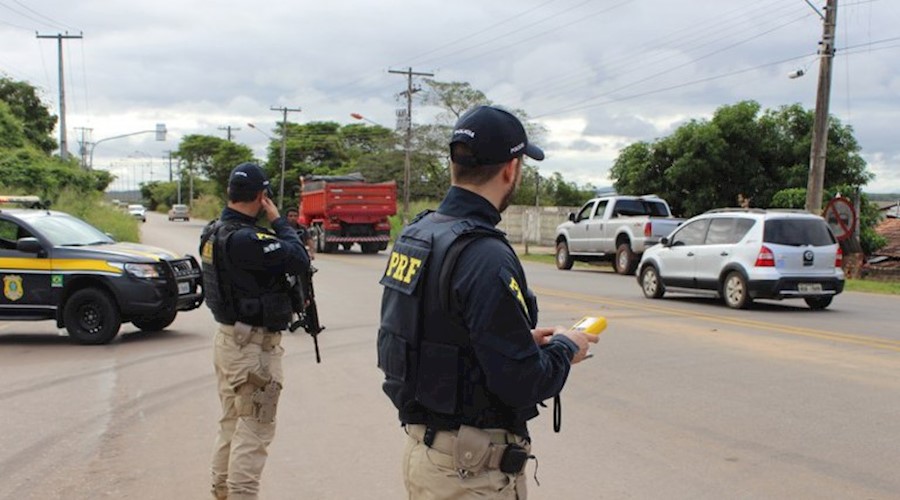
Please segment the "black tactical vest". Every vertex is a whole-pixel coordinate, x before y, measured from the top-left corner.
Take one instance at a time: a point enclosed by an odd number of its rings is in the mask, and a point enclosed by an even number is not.
[[[436,428],[453,429],[463,424],[484,428],[524,429],[524,422],[537,414],[536,409],[510,409],[487,390],[484,376],[472,349],[468,330],[450,292],[450,283],[456,259],[468,243],[480,237],[496,237],[506,242],[502,232],[477,220],[456,218],[433,212],[422,213],[407,227],[394,244],[385,273],[380,282],[385,287],[382,301],[381,322],[378,334],[378,365],[385,373],[383,389],[398,409],[402,422],[427,424]],[[531,295],[528,306],[532,324],[536,323],[536,302]]]
[[[274,331],[285,329],[291,319],[291,304],[288,285],[285,275],[260,275],[260,273],[251,273],[233,264],[227,253],[229,239],[237,231],[244,228],[251,228],[256,231],[269,233],[266,229],[237,221],[224,222],[219,220],[213,220],[202,231],[200,247],[201,264],[206,302],[217,322],[225,324],[233,324],[238,321],[255,326],[263,326]]]

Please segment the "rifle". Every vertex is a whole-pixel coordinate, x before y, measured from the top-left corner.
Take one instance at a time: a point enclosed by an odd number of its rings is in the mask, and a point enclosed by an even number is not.
[[[320,324],[313,288],[313,274],[318,270],[310,264],[308,272],[288,277],[291,284],[291,297],[293,314],[298,318],[290,324],[288,328],[291,333],[302,327],[313,339],[317,363],[321,363],[317,335],[326,328]]]

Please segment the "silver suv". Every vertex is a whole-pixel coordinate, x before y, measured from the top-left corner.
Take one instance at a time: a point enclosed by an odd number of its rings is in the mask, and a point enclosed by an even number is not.
[[[748,308],[754,299],[803,298],[811,309],[825,309],[832,301],[833,297],[843,291],[842,252],[833,234],[823,218],[806,212],[751,209],[717,209],[690,219],[658,244],[645,251],[639,264],[637,276],[645,297],[660,298],[668,291],[712,292],[718,294],[731,308]]]

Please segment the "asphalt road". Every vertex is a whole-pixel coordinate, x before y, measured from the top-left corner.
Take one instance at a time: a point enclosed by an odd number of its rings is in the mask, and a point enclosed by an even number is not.
[[[595,357],[574,368],[563,394],[562,433],[553,434],[550,407],[531,423],[540,487],[529,479],[530,499],[694,499],[899,498],[900,490],[900,330],[897,321],[900,298],[854,293],[841,294],[827,311],[809,311],[802,302],[763,302],[751,311],[731,311],[713,299],[674,296],[654,301],[644,299],[635,280],[600,268],[562,272],[544,264],[526,264],[530,284],[540,296],[541,325],[568,325],[584,315],[606,315],[610,326],[593,349]],[[169,331],[147,335],[126,324],[112,345],[91,347],[73,345],[49,322],[0,324],[0,499],[177,499],[207,498],[209,460],[218,411],[211,347],[214,325],[207,307],[179,315]],[[285,386],[279,410],[279,428],[263,478],[263,499],[402,499],[400,464],[404,436],[389,402],[381,392],[374,345],[385,256],[353,253],[318,256],[316,287],[325,330],[320,338],[323,362],[316,365],[310,339],[302,333],[285,337]],[[152,213],[142,230],[144,242],[195,255],[201,221],[172,222]]]

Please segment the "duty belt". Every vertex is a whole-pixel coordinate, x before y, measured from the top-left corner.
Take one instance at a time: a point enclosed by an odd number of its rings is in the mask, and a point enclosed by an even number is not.
[[[269,351],[280,345],[282,336],[280,331],[273,332],[262,326],[254,326],[250,329],[251,333],[247,341],[243,343],[237,341],[234,331],[234,325],[222,324],[220,330],[226,335],[231,336],[240,345],[245,345],[249,343],[260,345],[263,351]]]
[[[501,430],[488,430],[491,440],[491,444],[489,448],[489,456],[485,465],[489,469],[498,469],[508,473],[519,473],[524,467],[525,459],[529,458],[530,445],[527,441],[514,434]],[[457,430],[439,431],[420,424],[406,424],[406,430],[409,436],[425,444],[430,448],[447,455],[453,456],[456,446]],[[515,451],[510,448],[524,452],[524,456],[520,460],[510,459],[508,451]]]

